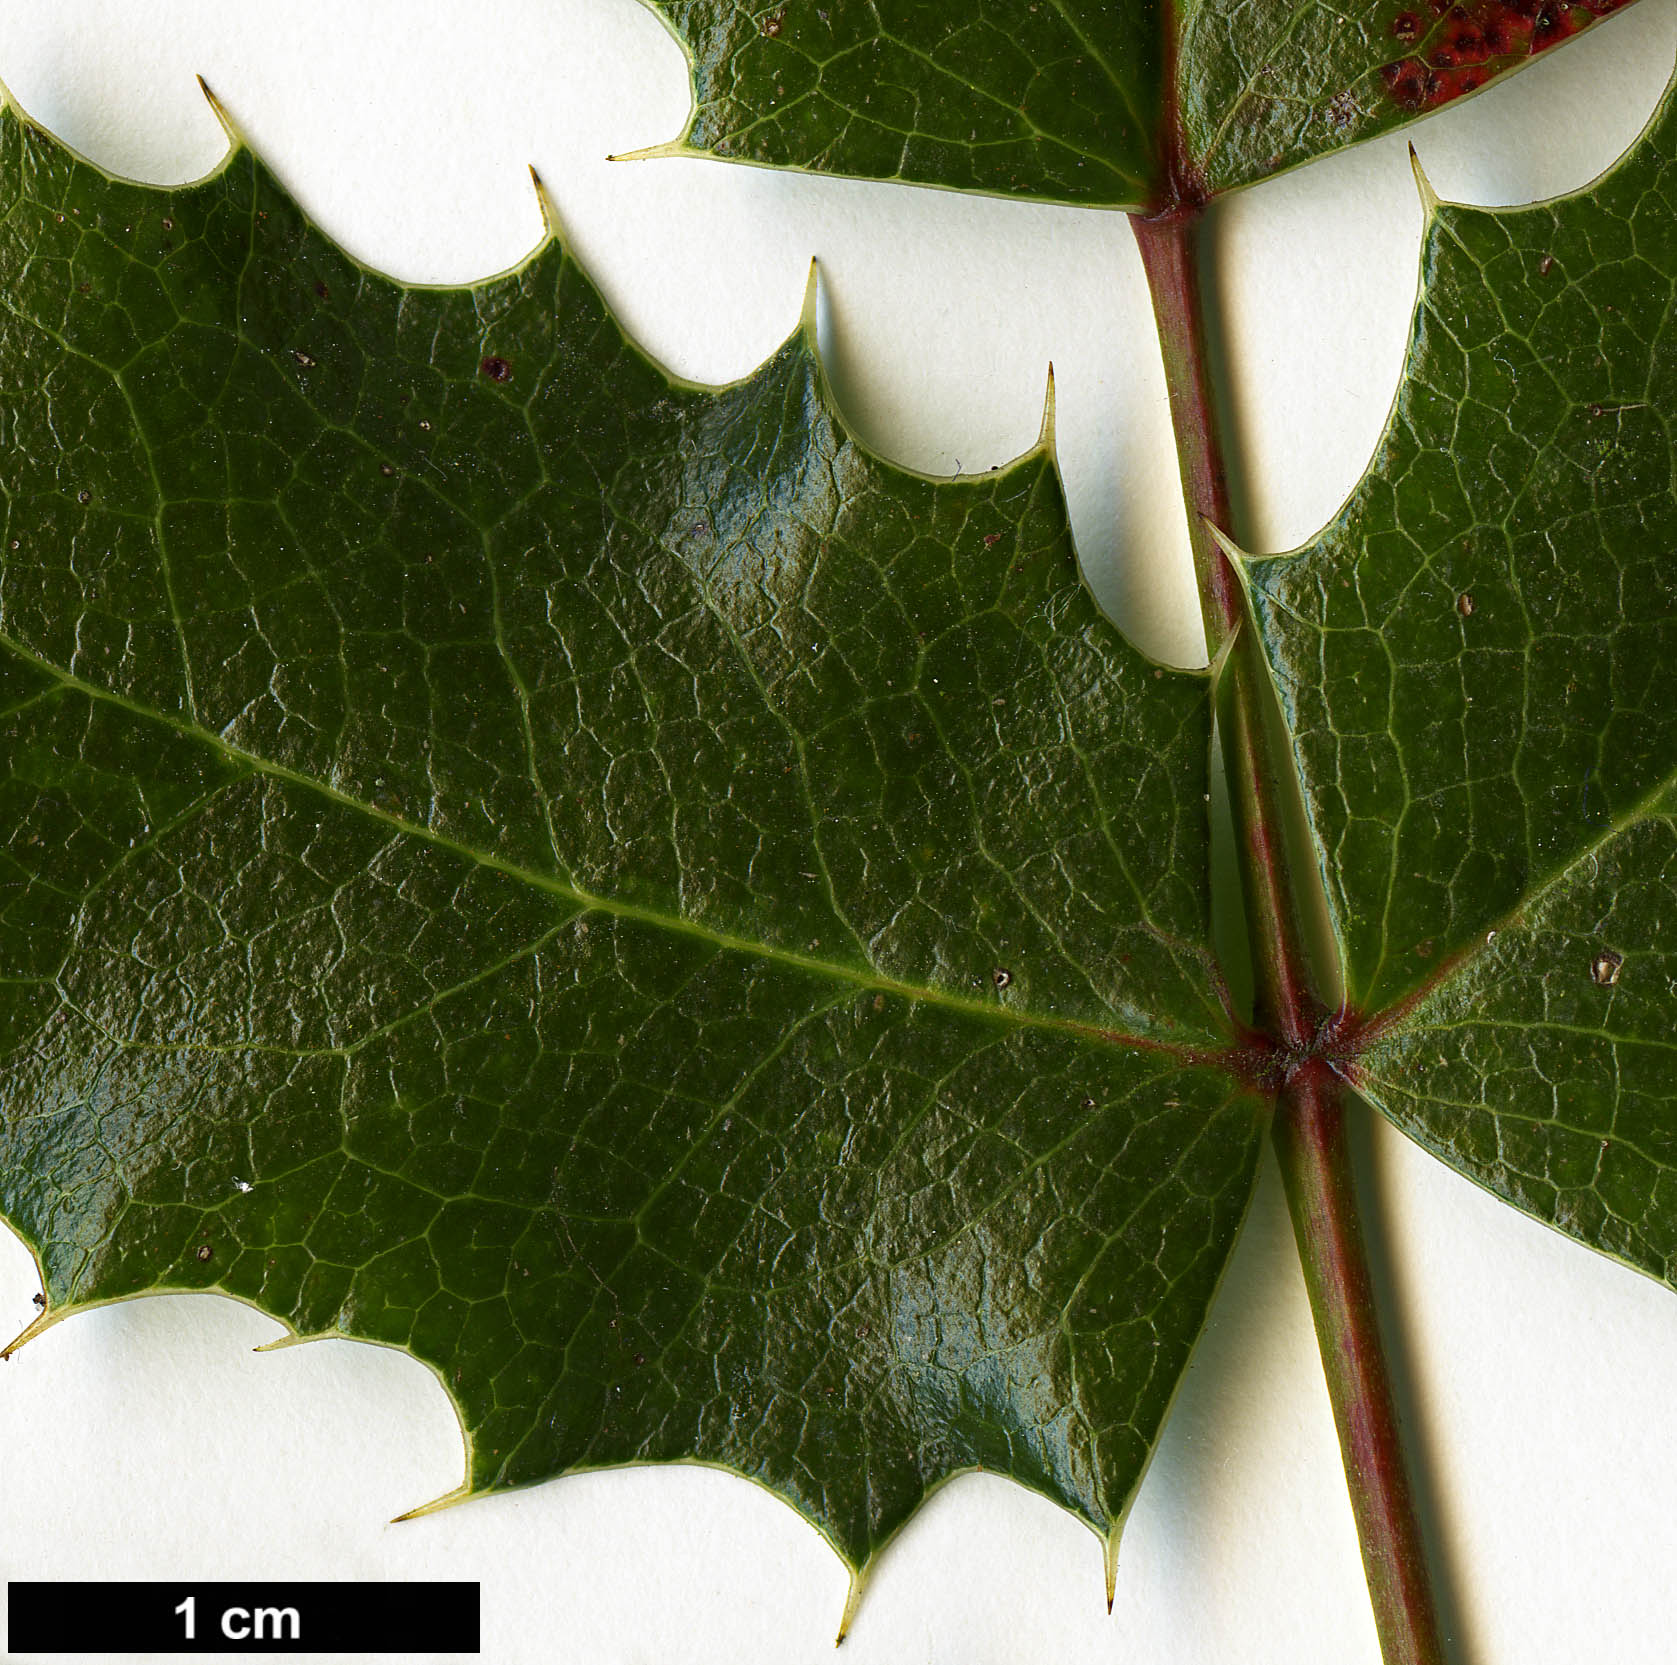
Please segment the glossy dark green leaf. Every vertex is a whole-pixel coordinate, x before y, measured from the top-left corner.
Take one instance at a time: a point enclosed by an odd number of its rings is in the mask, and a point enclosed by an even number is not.
[[[1078,576],[1049,446],[979,480],[930,482],[861,451],[835,415],[806,332],[746,381],[719,392],[675,384],[629,343],[557,240],[506,277],[470,290],[408,290],[364,271],[323,240],[247,153],[200,185],[171,193],[114,183],[8,113],[0,127],[0,1206],[39,1254],[54,1317],[152,1289],[222,1289],[307,1334],[347,1334],[405,1347],[437,1369],[462,1415],[471,1492],[625,1460],[701,1458],[743,1470],[795,1502],[859,1565],[945,1474],[979,1464],[1014,1474],[1115,1535],[1234,1238],[1251,1186],[1261,1105],[1205,1059],[1229,1040],[1205,949],[1207,687],[1146,664],[1099,614]]]
[[[1677,409],[1677,113],[1671,95],[1632,156],[1588,192],[1525,210],[1491,212],[1442,205],[1431,212],[1410,361],[1376,464],[1327,533],[1299,554],[1251,566],[1257,612],[1296,736],[1355,1008],[1375,1018],[1355,1071],[1392,1119],[1464,1171],[1543,1219],[1669,1280],[1677,1273],[1677,1073],[1673,1069],[1674,790],[1677,786],[1677,578],[1672,411]]]
[[[1178,7],[1147,0],[887,0],[754,0],[648,0],[688,50],[695,100],[689,130],[670,152],[702,152],[749,163],[1097,206],[1156,209],[1247,184],[1396,127],[1475,91],[1617,8],[1622,0],[1462,0],[1361,0],[1350,8],[1285,0],[1204,0]]]

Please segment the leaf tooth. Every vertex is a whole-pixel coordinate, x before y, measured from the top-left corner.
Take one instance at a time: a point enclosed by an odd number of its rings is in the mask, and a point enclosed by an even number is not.
[[[1051,457],[1056,455],[1056,392],[1054,368],[1051,360],[1048,364],[1042,418],[1036,447]]]
[[[818,340],[819,263],[817,257],[811,256],[801,308],[799,328],[811,352],[819,359],[820,355]]]
[[[677,138],[660,144],[625,153],[615,153],[607,156],[607,162],[633,162],[665,159],[712,158],[712,151],[689,145],[684,138]]]
[[[426,1503],[404,1512],[393,1518],[390,1524],[398,1524],[416,1520],[452,1507],[477,1495],[469,1481]]]
[[[842,1645],[854,1621],[864,1589],[865,1573],[864,1568],[852,1568],[845,1602],[834,1643],[835,1648]]]
[[[544,231],[544,242],[567,246],[564,230],[556,204],[534,164],[530,164],[528,169],[541,214]]]
[[[297,1333],[288,1331],[265,1343],[256,1346],[251,1350],[257,1354],[273,1353],[312,1342],[323,1338],[316,1335]]]
[[[66,1307],[49,1307],[44,1310],[0,1350],[0,1362],[7,1361],[26,1344],[57,1323],[74,1309]]]
[[[1103,1541],[1106,1596],[1106,1608],[1108,1615],[1112,1613],[1115,1595],[1120,1537],[1118,1530],[1113,1530],[1104,1535]]]
[[[201,91],[228,139],[231,149],[237,150],[249,147],[247,138],[226,107],[210,86],[202,74],[198,74],[196,78]]]
[[[1254,559],[1253,555],[1242,547],[1227,533],[1208,518],[1201,516],[1201,522],[1216,546],[1228,560],[1243,584],[1247,583],[1247,569]]]
[[[1408,147],[1409,159],[1421,200],[1424,214],[1429,220],[1440,204],[1441,200],[1426,174],[1412,141]]]

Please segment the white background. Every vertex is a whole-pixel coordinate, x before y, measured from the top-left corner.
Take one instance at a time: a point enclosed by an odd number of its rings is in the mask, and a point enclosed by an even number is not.
[[[517,262],[540,235],[526,164],[538,165],[579,252],[638,338],[680,375],[719,381],[745,373],[794,328],[810,255],[823,261],[825,347],[848,418],[883,453],[930,471],[983,470],[1033,442],[1049,359],[1058,373],[1060,451],[1082,555],[1100,594],[1153,652],[1192,661],[1197,629],[1160,376],[1140,270],[1124,218],[687,161],[604,162],[680,132],[689,100],[682,53],[636,1],[152,0],[2,0],[0,74],[29,113],[110,170],[175,183],[213,167],[225,142],[193,79],[203,72],[252,141],[331,234],[364,260],[407,280],[467,282]],[[200,1295],[128,1303],[61,1324],[0,1369],[0,1574],[13,1578],[481,1579],[489,1661],[826,1661],[846,1588],[840,1564],[812,1529],[746,1481],[694,1467],[581,1476],[394,1527],[387,1520],[457,1484],[461,1449],[447,1399],[426,1369],[398,1354],[340,1341],[254,1355],[277,1328],[251,1309]],[[1367,1177],[1382,1203],[1411,1402],[1434,1497],[1460,1659],[1503,1665],[1596,1659],[1666,1665],[1677,1634],[1677,1296],[1524,1220],[1386,1133],[1374,1135]],[[1377,1655],[1313,1337],[1275,1174],[1267,1169],[1246,1232],[1128,1527],[1112,1617],[1106,1617],[1098,1541],[1067,1515],[998,1477],[965,1477],[940,1493],[883,1559],[841,1660],[868,1662],[1373,1665]],[[1415,281],[1421,215],[1401,135],[1230,199],[1214,215],[1218,282],[1246,482],[1241,535],[1252,549],[1287,548],[1329,516],[1367,460],[1398,376]],[[1577,188],[1630,145],[1668,78],[1677,30],[1670,0],[1648,0],[1504,85],[1411,131],[1439,194],[1482,204]],[[0,1330],[22,1328],[37,1284],[29,1255],[0,1228]]]

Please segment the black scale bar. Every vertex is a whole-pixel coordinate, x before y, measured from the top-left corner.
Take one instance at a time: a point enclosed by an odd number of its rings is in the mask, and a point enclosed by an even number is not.
[[[8,1585],[9,1655],[29,1654],[222,1653],[476,1654],[480,1648],[480,1585],[475,1582],[419,1583],[357,1583],[15,1582]]]

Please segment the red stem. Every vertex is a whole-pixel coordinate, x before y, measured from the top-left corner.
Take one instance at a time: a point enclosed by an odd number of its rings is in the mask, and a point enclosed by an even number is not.
[[[1384,1665],[1444,1665],[1445,1658],[1424,1546],[1414,1506],[1355,1197],[1345,1131],[1345,1085],[1319,1059],[1302,1067],[1288,1085],[1273,1129],[1342,1452]]]
[[[1232,522],[1228,482],[1207,358],[1203,351],[1204,319],[1196,246],[1200,210],[1189,207],[1150,217],[1130,217],[1157,314],[1166,382],[1185,501],[1188,507],[1190,540],[1204,612],[1209,656],[1214,663],[1225,641],[1238,628],[1242,614],[1241,585],[1225,555],[1210,534],[1207,523],[1228,530]]]
[[[1308,1048],[1332,1008],[1318,994],[1300,901],[1319,880],[1288,835],[1285,796],[1292,787],[1292,764],[1269,708],[1274,696],[1258,644],[1246,621],[1245,593],[1240,576],[1211,532],[1232,522],[1227,477],[1204,344],[1204,318],[1196,255],[1200,210],[1192,209],[1132,221],[1155,304],[1210,660],[1226,654],[1219,678],[1218,719],[1231,808],[1242,868],[1244,902],[1256,972],[1257,1024],[1289,1049]]]
[[[1239,573],[1210,530],[1231,527],[1228,483],[1207,356],[1197,254],[1200,205],[1191,199],[1149,217],[1131,217],[1155,306],[1210,658],[1216,679],[1216,707],[1254,971],[1254,1024],[1269,1044],[1277,1098],[1272,1134],[1281,1165],[1338,1433],[1385,1665],[1444,1665],[1427,1560],[1410,1489],[1359,1219],[1344,1127],[1348,1088],[1326,1059],[1340,1030],[1336,971],[1310,952],[1309,916],[1320,907],[1320,877],[1312,839],[1297,832],[1302,819],[1294,761]]]

